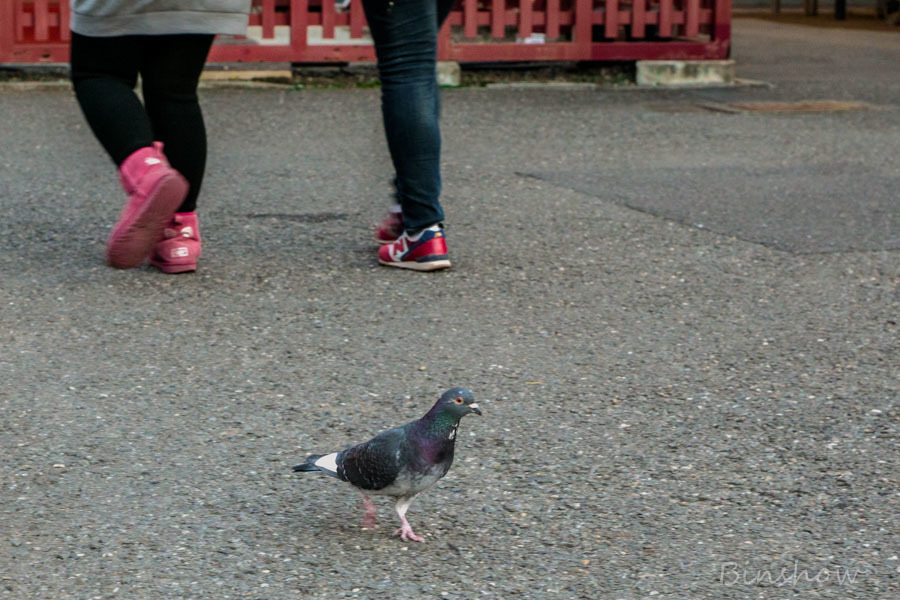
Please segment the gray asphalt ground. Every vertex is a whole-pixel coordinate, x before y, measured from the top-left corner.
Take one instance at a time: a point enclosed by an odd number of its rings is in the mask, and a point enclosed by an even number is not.
[[[0,307],[0,445],[0,599],[567,598],[896,598],[900,593],[898,526],[898,285],[900,281],[900,78],[900,35],[808,29],[737,19],[734,50],[739,76],[769,82],[771,86],[671,91],[596,89],[458,89],[444,92],[445,202],[453,270],[423,275],[379,267],[368,233],[387,201],[389,164],[381,129],[378,90],[206,89],[202,93],[210,137],[209,170],[201,203],[205,254],[197,274],[166,277],[148,267],[122,272],[103,266],[103,244],[123,199],[110,163],[90,134],[68,88],[0,92]],[[425,544],[399,542],[390,503],[382,500],[377,529],[361,530],[358,495],[331,479],[289,472],[307,453],[335,450],[422,415],[441,391],[455,384],[473,388],[486,414],[462,421],[454,469],[407,514]],[[793,114],[708,110],[704,104],[828,99],[869,103],[868,110]]]

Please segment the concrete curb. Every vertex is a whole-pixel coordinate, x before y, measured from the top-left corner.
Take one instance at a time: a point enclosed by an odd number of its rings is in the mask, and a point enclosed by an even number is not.
[[[693,61],[661,60],[655,61],[645,60],[636,62],[636,81],[637,85],[663,86],[706,85],[710,84],[723,85],[733,84],[735,80],[735,60],[699,60]]]
[[[291,69],[246,70],[215,70],[207,69],[202,72],[200,79],[201,82],[219,81],[243,81],[265,79],[274,80],[272,79],[291,81],[293,74]]]
[[[454,61],[439,61],[437,64],[437,77],[439,86],[444,87],[459,87],[461,84],[461,68],[459,63]]]
[[[71,82],[68,80],[53,80],[51,81],[14,81],[0,82],[0,91],[13,91],[17,92],[41,90],[42,89],[55,89],[67,87],[71,89]]]
[[[648,84],[609,84],[586,82],[559,82],[555,81],[541,82],[505,82],[491,83],[481,86],[486,89],[598,89],[620,91],[631,91],[635,92],[646,91],[674,91],[690,89],[728,89],[761,87],[770,89],[776,87],[772,84],[764,81],[736,78],[732,83],[687,83],[675,86]]]

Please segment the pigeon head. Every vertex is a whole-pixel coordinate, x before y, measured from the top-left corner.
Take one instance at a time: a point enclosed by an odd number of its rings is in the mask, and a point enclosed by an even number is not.
[[[455,387],[443,393],[434,408],[436,412],[451,416],[458,420],[464,416],[473,413],[480,415],[483,413],[475,401],[473,393],[469,389],[460,387]]]

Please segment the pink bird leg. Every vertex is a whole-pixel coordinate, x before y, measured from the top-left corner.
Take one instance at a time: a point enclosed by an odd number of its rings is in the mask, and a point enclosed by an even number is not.
[[[412,500],[412,497],[402,497],[398,499],[395,509],[399,517],[400,517],[402,526],[393,533],[393,535],[400,535],[403,541],[410,540],[418,542],[423,542],[425,538],[415,535],[411,526],[405,517],[405,513],[406,513]]]
[[[362,523],[362,527],[365,529],[371,529],[375,527],[376,521],[377,509],[369,497],[365,493],[362,497],[364,512]]]

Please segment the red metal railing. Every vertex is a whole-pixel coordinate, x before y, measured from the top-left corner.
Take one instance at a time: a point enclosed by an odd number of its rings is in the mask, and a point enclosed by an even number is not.
[[[718,59],[728,57],[731,31],[731,0],[458,0],[439,36],[439,59],[463,62],[682,59]],[[360,0],[352,0],[347,11],[337,12],[333,0],[254,0],[246,36],[219,37],[210,55],[210,62],[281,62],[308,63],[374,61],[374,55]],[[69,21],[69,0],[0,0],[0,63],[64,62],[68,61]]]

